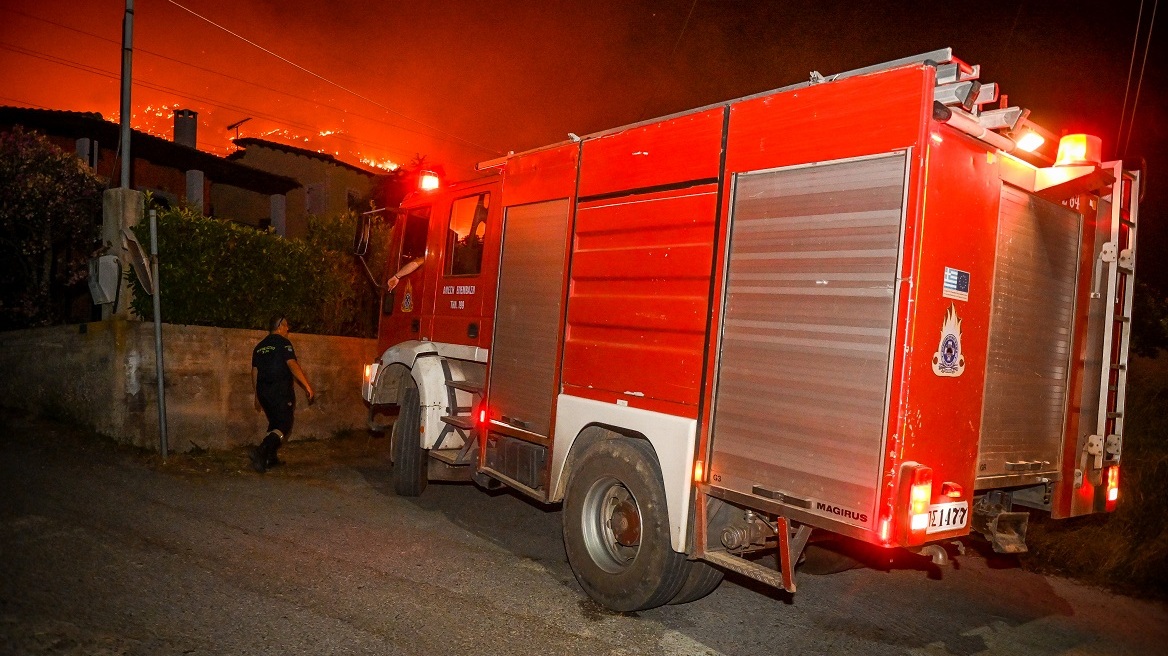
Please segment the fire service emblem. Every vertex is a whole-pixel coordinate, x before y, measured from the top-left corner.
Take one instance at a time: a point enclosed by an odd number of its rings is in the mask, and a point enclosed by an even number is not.
[[[958,377],[963,373],[965,366],[965,358],[961,351],[961,321],[956,312],[955,305],[951,304],[948,310],[942,327],[939,348],[932,358],[932,368],[936,375],[946,377]]]
[[[407,279],[400,308],[402,312],[412,312],[414,305],[412,283]]]

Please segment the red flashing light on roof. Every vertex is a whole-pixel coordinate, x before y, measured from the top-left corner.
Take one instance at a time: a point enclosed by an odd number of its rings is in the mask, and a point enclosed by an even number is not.
[[[1101,138],[1085,134],[1071,134],[1063,136],[1060,140],[1055,166],[1098,165],[1102,160]]]
[[[433,191],[439,188],[440,184],[440,180],[438,175],[432,171],[419,171],[418,185],[420,190],[425,191]]]

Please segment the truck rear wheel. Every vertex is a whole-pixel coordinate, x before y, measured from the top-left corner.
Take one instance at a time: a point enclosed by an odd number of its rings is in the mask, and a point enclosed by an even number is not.
[[[602,605],[615,611],[626,612],[661,606],[674,598],[685,582],[689,572],[685,556],[672,550],[670,541],[669,522],[663,482],[655,455],[648,443],[640,440],[613,438],[594,443],[583,455],[571,477],[566,493],[563,531],[566,553],[576,578],[587,594]]]
[[[427,481],[426,453],[420,443],[420,411],[419,394],[416,387],[410,386],[404,392],[397,420],[393,423],[392,436],[392,453],[394,463],[392,473],[395,493],[399,496],[415,497],[421,494],[426,487]]]

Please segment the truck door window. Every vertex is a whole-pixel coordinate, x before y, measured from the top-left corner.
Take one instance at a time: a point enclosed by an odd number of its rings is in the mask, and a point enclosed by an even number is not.
[[[484,240],[486,233],[490,193],[482,193],[477,195],[459,199],[453,202],[447,239],[447,254],[446,274],[450,276],[465,276],[478,275],[481,270]]]
[[[417,258],[425,256],[430,209],[429,207],[410,210],[405,218],[402,240],[402,245],[398,267],[403,265]]]

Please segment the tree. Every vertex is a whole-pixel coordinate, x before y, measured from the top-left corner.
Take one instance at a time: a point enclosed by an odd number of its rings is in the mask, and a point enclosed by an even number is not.
[[[10,132],[0,134],[0,330],[62,323],[68,321],[72,302],[84,288],[89,260],[99,252],[103,193],[106,184],[75,156],[61,151],[43,136],[17,126]]]

